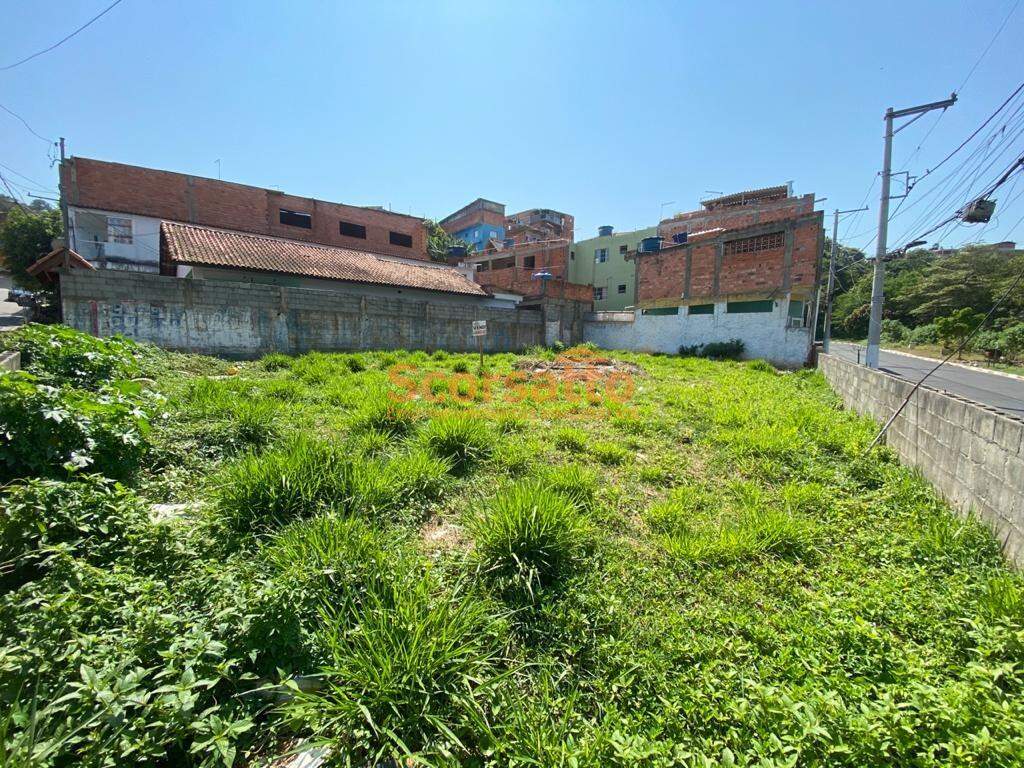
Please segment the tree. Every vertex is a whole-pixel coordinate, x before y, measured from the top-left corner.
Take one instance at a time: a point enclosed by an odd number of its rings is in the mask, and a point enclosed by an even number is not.
[[[946,317],[936,318],[935,323],[937,334],[944,348],[949,349],[957,348],[959,357],[960,347],[966,339],[978,326],[984,318],[983,314],[974,311],[965,306]]]
[[[430,260],[447,263],[450,249],[457,247],[465,248],[468,252],[472,249],[468,244],[445,231],[442,227],[432,220],[426,218],[424,225],[427,231],[427,248]]]
[[[36,259],[50,251],[52,239],[60,235],[62,229],[60,212],[54,208],[36,212],[17,206],[9,211],[0,226],[0,252],[16,284],[28,288],[39,288],[40,284],[35,278],[27,274],[26,270]]]

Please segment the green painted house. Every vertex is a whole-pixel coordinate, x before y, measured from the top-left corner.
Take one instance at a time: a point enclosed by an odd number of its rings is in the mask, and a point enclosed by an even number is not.
[[[657,236],[657,226],[634,231],[617,233],[610,227],[598,228],[602,234],[594,238],[576,242],[571,250],[568,274],[569,282],[591,285],[594,289],[594,311],[614,311],[633,306],[636,299],[635,262],[625,260],[626,252],[636,251],[643,238]]]

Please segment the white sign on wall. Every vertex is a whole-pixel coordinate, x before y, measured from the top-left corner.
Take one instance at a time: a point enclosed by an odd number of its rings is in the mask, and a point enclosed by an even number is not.
[[[476,321],[472,321],[472,335],[475,337],[487,336],[487,320],[478,320]]]

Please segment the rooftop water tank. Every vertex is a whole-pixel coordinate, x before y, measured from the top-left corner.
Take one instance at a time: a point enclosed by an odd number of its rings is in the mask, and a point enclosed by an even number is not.
[[[613,226],[607,225],[599,226],[598,230],[599,234],[599,237],[605,237],[613,235]]]
[[[655,252],[660,250],[660,242],[661,238],[657,236],[643,238],[640,244],[640,251],[645,253],[650,252]]]

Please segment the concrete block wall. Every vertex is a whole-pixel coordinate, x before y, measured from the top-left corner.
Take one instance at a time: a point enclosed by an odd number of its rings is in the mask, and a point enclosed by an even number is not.
[[[475,351],[477,347],[471,332],[472,320],[487,320],[489,333],[484,339],[484,351],[516,351],[544,341],[544,324],[541,313],[482,306],[474,303],[446,303],[358,294],[358,289],[343,292],[213,280],[195,280],[141,273],[73,270],[61,276],[61,298],[64,323],[99,337],[116,333],[171,349],[236,357],[257,357],[270,352],[300,353],[312,350],[413,349]]]
[[[955,509],[965,515],[974,514],[986,523],[1000,541],[1007,559],[1019,568],[1024,566],[1024,422],[991,410],[982,405],[921,386],[914,394],[905,409],[893,423],[887,434],[887,442],[904,464],[917,468]],[[882,423],[888,420],[913,387],[912,383],[823,353],[819,358],[819,369],[848,408]]]

